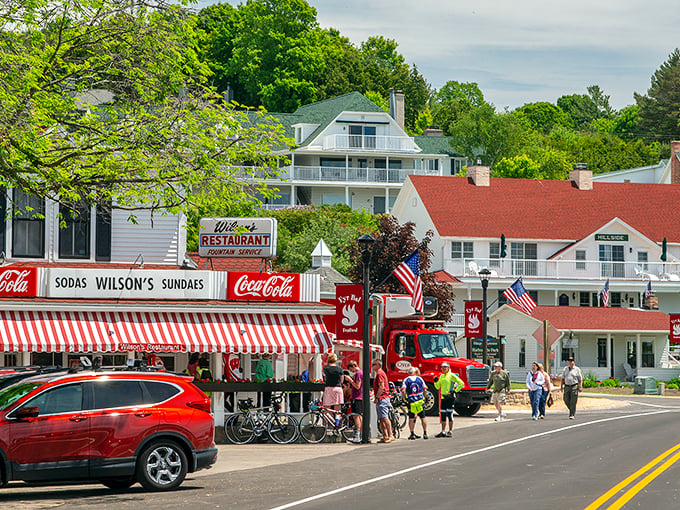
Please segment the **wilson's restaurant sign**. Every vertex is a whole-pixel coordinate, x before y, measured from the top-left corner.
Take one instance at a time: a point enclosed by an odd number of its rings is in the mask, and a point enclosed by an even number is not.
[[[275,218],[204,218],[200,220],[199,237],[199,256],[204,257],[219,257],[264,258],[276,256],[277,224]]]

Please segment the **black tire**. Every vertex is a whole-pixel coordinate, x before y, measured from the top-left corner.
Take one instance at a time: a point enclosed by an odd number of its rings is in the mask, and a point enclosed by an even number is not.
[[[425,401],[423,409],[424,409],[426,416],[439,416],[439,391],[435,388],[433,384],[428,382],[426,384],[427,388],[425,392]]]
[[[358,431],[355,425],[355,420],[357,417],[361,419],[363,415],[356,413],[352,413],[348,415],[343,415],[342,422],[341,433],[343,437],[347,442],[354,443],[361,443],[361,438],[360,434],[357,438],[356,434]]]
[[[119,490],[126,489],[132,486],[137,481],[133,478],[112,478],[110,479],[104,479],[100,480],[100,483],[109,488],[115,490]]]
[[[255,424],[250,414],[237,414],[230,422],[230,440],[236,444],[247,444],[253,441],[256,437],[255,428]]]
[[[472,416],[478,412],[481,406],[480,402],[475,404],[454,404],[454,409],[457,414],[461,416],[468,417]]]
[[[321,413],[311,411],[302,416],[299,422],[299,430],[300,434],[304,440],[309,443],[320,443],[327,436],[326,423]]]
[[[230,414],[230,415],[226,417],[224,424],[224,429],[225,435],[228,441],[232,443],[234,443],[235,442],[232,436],[231,428],[231,424],[237,415],[238,414]]]
[[[182,449],[177,443],[167,440],[159,440],[151,443],[143,450],[137,461],[137,479],[146,490],[153,491],[164,491],[176,489],[183,481],[188,471],[188,463],[186,455]]]
[[[297,439],[299,434],[298,421],[294,416],[284,413],[280,413],[271,417],[269,422],[267,431],[270,438],[275,442],[281,444],[287,444],[292,443]]]
[[[397,421],[400,429],[404,428],[408,422],[408,412],[406,408],[404,407],[399,407],[394,409],[397,416]]]

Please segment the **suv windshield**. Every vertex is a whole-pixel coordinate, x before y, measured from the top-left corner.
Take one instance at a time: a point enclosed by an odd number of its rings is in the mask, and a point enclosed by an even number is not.
[[[434,334],[418,334],[418,340],[422,356],[424,359],[446,357],[458,357],[454,346],[448,334],[442,333],[436,333]]]
[[[21,382],[3,389],[0,393],[0,411],[5,409],[14,402],[26,395],[36,388],[45,383],[43,382]]]

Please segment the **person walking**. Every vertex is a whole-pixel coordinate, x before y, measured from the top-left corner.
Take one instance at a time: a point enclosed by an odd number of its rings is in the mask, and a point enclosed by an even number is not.
[[[575,365],[575,361],[573,357],[569,357],[567,367],[565,367],[562,373],[562,381],[561,386],[563,390],[563,399],[569,411],[569,419],[575,419],[575,414],[579,392],[581,392],[583,388],[583,376],[580,368]]]
[[[375,372],[374,387],[374,398],[377,410],[377,416],[382,432],[383,438],[378,442],[383,443],[390,443],[395,440],[392,429],[389,417],[389,409],[391,405],[390,400],[389,385],[389,381],[386,374],[382,368],[382,361],[376,358],[372,363],[372,368]]]
[[[344,397],[342,385],[343,377],[343,369],[337,365],[338,356],[332,352],[328,357],[327,364],[323,369],[323,378],[325,385],[322,400],[323,406],[339,411],[344,401]]]
[[[545,408],[546,406],[546,402],[552,390],[551,379],[548,373],[544,369],[543,363],[537,363],[539,370],[542,374],[544,378],[544,383],[542,387],[541,395],[539,401],[539,419],[544,419],[546,412]]]
[[[424,394],[426,387],[424,380],[419,376],[416,368],[412,366],[408,368],[408,377],[403,380],[402,391],[409,404],[409,409],[408,411],[410,435],[408,439],[413,440],[420,438],[415,432],[416,417],[420,417],[423,430],[423,439],[428,439],[427,428],[427,423],[425,418],[424,403]]]
[[[363,405],[363,371],[359,369],[356,361],[350,360],[347,366],[350,372],[351,382],[351,394],[350,398],[351,406],[351,412],[358,414],[355,418],[355,427],[354,440],[356,441],[361,439]]]
[[[502,404],[505,403],[506,396],[511,388],[511,384],[508,372],[504,370],[502,362],[498,361],[494,363],[494,370],[491,374],[488,382],[487,389],[492,389],[491,402],[496,408],[498,415],[495,419],[495,421],[500,421],[507,416],[502,411]]]
[[[527,374],[526,385],[529,391],[529,395],[532,411],[532,420],[538,420],[539,412],[538,408],[539,406],[539,402],[542,392],[544,381],[543,375],[539,370],[538,363],[534,362],[531,367],[531,371]]]
[[[464,387],[464,383],[461,378],[450,370],[450,366],[448,362],[443,362],[441,366],[441,371],[440,375],[434,378],[434,386],[439,391],[441,432],[434,436],[437,438],[452,437],[453,427],[453,412],[455,400],[455,393]],[[448,420],[448,433],[445,429]]]

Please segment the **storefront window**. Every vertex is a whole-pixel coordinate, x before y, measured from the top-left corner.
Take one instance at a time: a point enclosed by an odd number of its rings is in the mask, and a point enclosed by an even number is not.
[[[598,367],[607,367],[607,338],[598,338]]]
[[[652,341],[642,341],[642,351],[641,358],[642,367],[652,368],[655,366],[654,351],[654,346]]]

